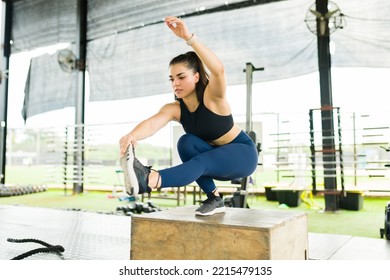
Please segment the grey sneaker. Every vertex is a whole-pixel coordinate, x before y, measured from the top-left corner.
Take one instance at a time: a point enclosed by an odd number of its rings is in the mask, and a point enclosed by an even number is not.
[[[200,207],[196,209],[195,214],[195,215],[208,216],[215,215],[213,214],[220,213],[224,213],[226,208],[225,207],[222,197],[218,197],[212,194],[207,196],[209,197],[204,201],[202,203]]]
[[[141,164],[135,156],[134,148],[131,143],[128,148],[125,157],[120,158],[120,162],[124,175],[124,179],[125,187],[126,191],[129,196],[136,196],[143,193],[150,193],[151,189],[148,185],[148,176],[151,171],[150,167],[147,167]]]

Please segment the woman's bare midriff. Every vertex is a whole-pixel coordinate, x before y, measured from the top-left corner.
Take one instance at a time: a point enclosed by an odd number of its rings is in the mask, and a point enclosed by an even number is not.
[[[229,143],[235,139],[238,136],[242,129],[237,126],[239,125],[235,124],[234,125],[229,131],[219,138],[215,140],[207,142],[212,145],[221,146]]]

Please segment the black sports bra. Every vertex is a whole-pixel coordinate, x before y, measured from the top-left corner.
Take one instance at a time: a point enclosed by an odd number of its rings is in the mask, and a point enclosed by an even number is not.
[[[211,111],[204,105],[203,101],[200,102],[198,108],[194,112],[190,112],[185,104],[183,100],[179,99],[181,111],[180,121],[182,125],[185,132],[196,136],[200,138],[205,141],[211,141],[215,140],[219,138],[225,134],[233,127],[234,123],[232,115],[224,116],[219,115]]]

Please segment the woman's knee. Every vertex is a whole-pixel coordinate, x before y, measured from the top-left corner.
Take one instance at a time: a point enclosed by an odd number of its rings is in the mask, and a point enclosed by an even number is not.
[[[178,144],[177,142],[178,148],[185,148],[189,145],[191,145],[195,138],[197,138],[196,136],[189,134],[183,134],[178,140]]]
[[[191,134],[183,134],[179,139],[177,145],[178,152],[180,156],[183,161],[187,161],[197,155],[203,152],[207,151],[211,149],[209,144],[196,136],[195,136]]]

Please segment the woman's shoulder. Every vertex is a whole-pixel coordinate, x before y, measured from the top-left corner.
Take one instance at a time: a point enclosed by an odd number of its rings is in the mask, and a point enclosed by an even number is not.
[[[177,120],[180,119],[180,104],[178,100],[173,101],[175,102],[165,103],[167,104],[163,105],[160,111],[167,113],[173,117],[173,118]]]
[[[180,103],[179,100],[175,100],[175,101],[168,103],[166,103],[163,107],[171,108],[175,108],[180,107]]]

